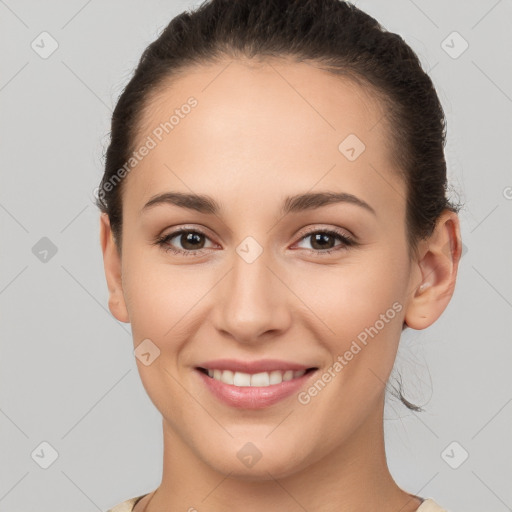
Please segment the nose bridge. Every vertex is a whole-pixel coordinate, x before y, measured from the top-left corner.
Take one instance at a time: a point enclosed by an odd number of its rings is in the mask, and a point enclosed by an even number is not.
[[[235,248],[232,261],[232,269],[226,277],[220,290],[217,305],[217,328],[229,332],[240,341],[247,340],[254,340],[265,331],[283,328],[287,316],[286,309],[286,299],[283,288],[283,284],[274,276],[271,253],[263,248],[253,237],[247,237]]]

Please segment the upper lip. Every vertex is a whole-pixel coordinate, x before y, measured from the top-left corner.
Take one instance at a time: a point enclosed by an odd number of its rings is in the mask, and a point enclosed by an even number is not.
[[[231,359],[218,359],[216,360],[206,361],[198,365],[198,368],[208,369],[212,370],[216,369],[237,371],[250,374],[264,372],[268,372],[278,370],[290,370],[295,371],[306,370],[310,368],[317,368],[312,365],[305,365],[281,360],[271,359],[265,359],[254,361],[247,361]]]

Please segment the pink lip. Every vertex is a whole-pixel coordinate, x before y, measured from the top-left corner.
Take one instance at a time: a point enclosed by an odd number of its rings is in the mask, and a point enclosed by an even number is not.
[[[304,370],[314,367],[314,365],[308,366],[296,363],[273,359],[265,359],[254,361],[247,361],[231,359],[219,359],[204,362],[197,365],[197,367],[207,369],[231,370],[235,372],[237,371],[251,374],[263,372],[269,372],[277,370],[282,370],[284,371],[291,370],[295,371]]]
[[[307,373],[298,378],[265,387],[239,386],[226,384],[208,376],[200,370],[196,368],[196,372],[213,395],[225,403],[235,408],[252,409],[261,409],[270,406],[287,397],[299,391],[310,377],[316,373],[316,370]]]

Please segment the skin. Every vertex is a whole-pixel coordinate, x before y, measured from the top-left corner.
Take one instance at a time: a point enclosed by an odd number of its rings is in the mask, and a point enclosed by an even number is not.
[[[421,500],[398,487],[387,468],[383,435],[384,385],[392,370],[404,322],[413,329],[425,329],[443,313],[453,294],[461,251],[459,219],[455,213],[444,211],[432,236],[420,244],[418,259],[408,260],[405,225],[405,185],[394,173],[390,146],[380,104],[352,81],[332,76],[310,64],[274,59],[259,63],[237,60],[191,68],[158,92],[143,118],[138,143],[193,95],[199,104],[124,178],[122,252],[118,253],[106,214],[100,216],[100,236],[111,311],[117,320],[131,323],[135,347],[149,337],[161,353],[148,367],[136,359],[143,386],[163,418],[164,454],[162,483],[136,506],[135,511],[183,510],[259,512],[263,510],[312,511],[415,511]],[[299,403],[295,395],[263,410],[238,410],[216,400],[198,377],[193,367],[206,360],[227,357],[250,360],[277,358],[319,367],[321,376],[364,330],[376,322],[396,301],[403,307],[307,406]],[[373,206],[375,215],[353,204],[339,203],[308,211],[279,216],[283,198],[289,195],[317,191],[349,192]],[[171,205],[159,205],[141,214],[142,208],[153,195],[171,191],[212,195],[223,207],[218,215],[209,215]],[[207,233],[195,245],[204,250],[202,256],[176,255],[153,243],[160,236],[184,226]],[[306,237],[305,228],[334,229],[357,238],[359,245],[341,249],[343,242],[333,238],[327,248],[340,249],[324,257],[313,236]],[[355,161],[350,161],[337,149],[340,142],[353,132],[367,147]],[[235,249],[249,235],[263,247],[263,253],[249,265]],[[245,467],[236,454],[247,442],[253,443],[263,456],[253,467]],[[179,235],[171,241],[176,249],[195,251]]]

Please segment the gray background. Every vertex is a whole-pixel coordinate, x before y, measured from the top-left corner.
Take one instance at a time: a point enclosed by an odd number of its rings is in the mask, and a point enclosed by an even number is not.
[[[101,176],[112,108],[141,54],[175,14],[198,3],[172,1],[94,0],[52,1],[0,0],[0,128],[1,156],[0,223],[1,242],[0,309],[1,329],[0,378],[0,511],[5,512],[103,511],[125,499],[153,490],[160,482],[162,463],[161,418],[143,389],[136,367],[129,324],[119,323],[109,312],[99,239],[99,214],[92,201]],[[454,512],[512,511],[512,345],[510,337],[512,297],[511,247],[512,201],[511,147],[512,85],[512,6],[510,1],[368,0],[355,3],[411,45],[434,80],[448,120],[447,160],[454,199],[466,203],[460,215],[465,252],[461,261],[456,291],[446,311],[434,325],[423,331],[406,330],[395,368],[403,374],[406,396],[415,403],[426,403],[427,412],[413,413],[391,398],[387,405],[385,426],[389,466],[400,487],[420,495],[432,497]],[[30,45],[45,30],[58,42],[58,49],[44,60]],[[464,41],[448,36],[456,30],[470,46],[454,59]],[[47,441],[59,456],[46,470],[40,466],[51,462],[51,448],[40,444]],[[41,261],[48,244],[47,237],[58,250]]]

